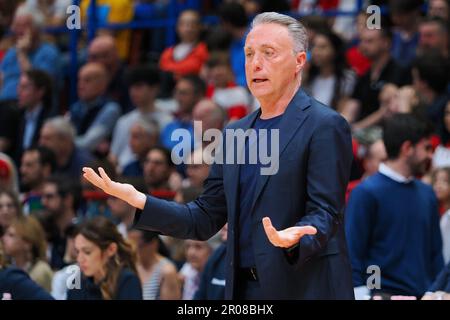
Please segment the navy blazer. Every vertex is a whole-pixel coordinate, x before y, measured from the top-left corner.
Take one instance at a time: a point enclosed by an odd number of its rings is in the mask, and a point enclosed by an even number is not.
[[[346,120],[333,110],[310,97],[300,89],[295,95],[285,110],[280,123],[279,171],[275,174],[259,176],[251,211],[252,221],[251,234],[256,265],[263,297],[269,299],[353,299],[351,272],[343,226],[344,195],[350,174],[352,158],[351,130]],[[210,168],[209,175],[205,182],[205,191],[195,200],[185,205],[158,199],[149,196],[142,211],[138,210],[135,216],[135,227],[144,229],[155,230],[174,237],[204,240],[216,234],[228,220],[227,267],[225,299],[233,299],[234,295],[238,251],[239,175],[240,165],[215,163]],[[275,228],[279,230],[294,226],[312,225],[319,231],[313,236],[304,236],[294,250],[294,260],[284,249],[271,245],[263,228],[262,218],[266,216],[270,217]],[[229,125],[226,129],[249,129],[260,114],[258,110],[244,118]],[[225,154],[228,148],[222,148]]]
[[[5,294],[9,294],[12,300],[53,300],[53,297],[46,291],[32,280],[27,273],[20,269],[15,267],[7,267],[5,268],[0,268],[0,301]]]

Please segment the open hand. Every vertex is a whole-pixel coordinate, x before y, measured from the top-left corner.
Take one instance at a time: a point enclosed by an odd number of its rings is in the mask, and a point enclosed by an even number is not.
[[[274,228],[269,217],[266,217],[262,219],[263,223],[264,229],[269,240],[273,245],[278,247],[287,248],[291,247],[298,243],[304,235],[313,235],[317,233],[317,229],[311,226],[302,226],[292,227],[279,231]]]

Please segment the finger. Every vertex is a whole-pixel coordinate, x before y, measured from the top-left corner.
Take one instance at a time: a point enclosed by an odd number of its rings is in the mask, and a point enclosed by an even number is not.
[[[97,175],[97,173],[92,169],[84,166],[83,171],[84,172],[83,177],[85,178],[90,182],[97,187],[102,189],[105,187],[104,182],[101,177]]]
[[[262,221],[263,223],[264,229],[268,238],[271,243],[275,245],[278,245],[279,241],[279,236],[277,231],[273,226],[269,217],[264,217]]]
[[[106,185],[108,185],[112,183],[112,181],[106,173],[102,167],[99,167],[98,169],[101,177],[102,177]]]
[[[309,226],[301,226],[303,227],[299,227],[302,234],[303,235],[315,235],[317,233],[317,229],[315,227]]]

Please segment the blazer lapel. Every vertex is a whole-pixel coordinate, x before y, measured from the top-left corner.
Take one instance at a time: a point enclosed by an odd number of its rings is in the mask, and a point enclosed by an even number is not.
[[[310,106],[310,98],[305,94],[303,90],[299,89],[296,94],[287,107],[280,122],[279,139],[279,156],[277,160],[280,161],[281,156],[284,151],[298,130],[307,118],[307,114],[303,110]],[[256,202],[269,178],[272,175],[261,175],[260,173],[258,180],[252,204],[251,208],[251,212],[253,212]]]

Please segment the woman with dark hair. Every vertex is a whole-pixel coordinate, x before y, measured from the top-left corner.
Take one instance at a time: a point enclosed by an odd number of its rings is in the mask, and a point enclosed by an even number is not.
[[[80,288],[73,288],[68,291],[68,300],[109,300],[113,299],[142,300],[142,291],[135,264],[136,258],[134,253],[130,244],[123,239],[113,222],[101,216],[87,221],[80,226],[76,233],[75,242],[75,248],[77,252],[77,260],[82,273],[81,284]]]
[[[176,267],[168,258],[169,252],[167,248],[159,237],[158,233],[150,231],[132,230],[129,236],[133,238],[136,244],[138,255],[138,261],[137,268],[143,289],[143,300],[176,300],[181,298],[181,283],[179,280]]]
[[[318,30],[312,42],[310,67],[308,72],[306,90],[308,90],[314,98],[326,105],[329,105],[338,110],[339,103],[342,99],[351,95],[355,82],[355,75],[348,67],[346,63],[344,43],[339,36],[332,32],[327,30]]]

